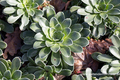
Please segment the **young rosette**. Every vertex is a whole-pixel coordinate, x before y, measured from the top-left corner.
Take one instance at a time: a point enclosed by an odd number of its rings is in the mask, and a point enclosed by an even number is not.
[[[120,45],[120,38],[114,35],[111,37],[112,42],[114,46],[111,46],[109,49],[109,50],[111,54],[102,54],[98,52],[96,52],[92,54],[92,58],[98,61],[106,62],[106,64],[101,68],[101,72],[104,74],[107,74],[116,75],[120,73],[120,49],[119,51]]]
[[[21,66],[21,62],[19,58],[17,57],[13,59],[11,63],[11,61],[8,61],[2,58],[0,58],[0,80],[34,80],[34,75],[32,74],[25,74],[24,76],[21,70],[19,70]]]
[[[118,24],[120,21],[119,14],[120,16],[120,3],[119,5],[120,1],[119,0],[113,1],[115,0],[82,0],[84,4],[85,2],[86,6],[87,7],[78,9],[77,13],[81,15],[85,15],[84,21],[88,23],[89,25],[94,26],[93,35],[96,37],[100,37],[102,34],[102,36],[105,35],[106,31],[106,27],[114,27],[110,24],[109,23],[111,20],[112,24],[114,23]]]
[[[4,8],[3,13],[9,15],[10,15],[7,20],[10,24],[11,22],[11,24],[16,22],[17,24],[17,22],[21,17],[21,23],[20,28],[21,30],[25,30],[27,27],[30,21],[32,21],[32,17],[38,16],[42,16],[43,14],[42,10],[39,10],[36,8],[44,2],[44,0],[2,0],[1,2],[0,0],[0,4],[6,7]]]
[[[35,41],[33,45],[33,48],[36,49],[40,49],[39,54],[39,58],[41,58],[41,60],[49,58],[53,66],[59,66],[61,63],[67,65],[64,67],[72,66],[74,65],[74,60],[72,56],[71,57],[71,52],[77,53],[81,53],[83,51],[83,47],[85,47],[89,43],[87,38],[83,35],[86,34],[87,28],[83,31],[83,27],[82,24],[77,23],[77,24],[72,25],[72,20],[69,18],[65,18],[65,16],[63,12],[59,12],[56,14],[54,10],[55,9],[50,8],[46,10],[45,13],[46,18],[42,17],[39,17],[39,23],[38,25],[34,25],[38,23],[35,23],[31,24],[30,28],[35,32],[36,32],[35,37],[34,35]],[[65,68],[62,73],[65,75],[64,71],[65,72],[67,68]],[[38,26],[39,24],[39,28]],[[69,69],[70,67],[68,68]],[[73,68],[72,69],[73,71]]]

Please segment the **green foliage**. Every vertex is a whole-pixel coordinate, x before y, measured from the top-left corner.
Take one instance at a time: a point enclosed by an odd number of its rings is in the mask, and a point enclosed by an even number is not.
[[[3,31],[8,33],[12,33],[14,31],[14,27],[13,29],[12,25],[10,25],[6,22],[5,22],[2,20],[0,20],[0,31]]]
[[[114,78],[108,76],[104,76],[97,78],[92,76],[92,72],[91,68],[87,68],[85,72],[85,76],[86,76],[85,78],[82,74],[78,75],[74,74],[72,77],[72,80],[114,80]],[[98,77],[98,74],[97,75]]]
[[[44,2],[44,0],[39,0],[41,1],[37,0],[2,0],[1,2],[0,0],[0,5],[1,3],[4,7],[5,5],[5,7],[3,11],[4,14],[10,15],[7,20],[8,22],[12,24],[12,23],[16,23],[15,22],[19,20],[17,19],[21,19],[21,23],[20,28],[21,30],[25,30],[30,22],[34,21],[32,20],[34,16],[35,17],[42,16],[43,14],[42,10],[39,10],[36,8]],[[7,3],[8,6],[6,6]]]
[[[25,45],[21,48],[21,52],[25,53],[24,54],[22,57],[23,61],[30,61],[30,62],[25,69],[22,70],[29,73],[33,73],[37,76],[36,79],[37,79],[43,76],[46,78],[50,79],[52,78],[53,80],[53,75],[57,73],[58,74],[69,76],[72,73],[74,64],[74,60],[72,56],[71,57],[71,52],[80,53],[82,52],[82,48],[88,45],[89,42],[88,41],[86,37],[90,34],[89,25],[86,23],[85,22],[81,24],[75,22],[79,21],[77,19],[75,20],[70,18],[66,18],[65,14],[63,12],[59,12],[56,14],[53,7],[44,7],[43,9],[44,13],[44,17],[38,17],[34,18],[34,20],[35,22],[31,24],[30,29],[32,29],[28,31],[24,31],[21,35],[21,37],[24,41]],[[41,72],[35,69],[39,69],[44,71],[42,72]],[[31,72],[29,68],[33,68]],[[33,49],[32,47],[33,44]],[[27,68],[27,72],[26,70]]]
[[[17,57],[13,59],[11,63],[11,61],[8,61],[2,58],[0,58],[0,79],[3,80],[34,80],[34,75],[30,74],[23,75],[22,71],[20,70],[19,70],[21,66],[21,62],[19,58]]]
[[[3,51],[1,51],[7,47],[7,45],[1,38],[1,34],[0,37],[0,56],[4,55],[3,54]]]
[[[106,62],[106,64],[101,68],[101,72],[104,74],[111,74],[112,75],[119,74],[120,68],[120,59],[119,61],[120,57],[120,52],[119,54],[120,50],[119,52],[120,44],[120,38],[114,35],[111,37],[112,41],[112,42],[114,46],[111,46],[109,49],[109,50],[111,54],[110,55],[108,54],[102,54],[98,52],[96,52],[92,54],[92,58],[99,61]]]
[[[117,25],[120,21],[119,14],[120,16],[119,0],[113,1],[115,0],[82,0],[86,5],[86,6],[85,8],[81,8],[77,10],[77,13],[81,15],[85,15],[84,21],[88,23],[89,25],[94,26],[93,33],[93,34],[95,37],[99,37],[105,35],[106,31],[106,27],[112,30],[111,28],[114,26],[115,23]],[[118,5],[117,3],[118,1]],[[110,21],[111,23],[109,23]],[[110,24],[112,23],[112,25]]]

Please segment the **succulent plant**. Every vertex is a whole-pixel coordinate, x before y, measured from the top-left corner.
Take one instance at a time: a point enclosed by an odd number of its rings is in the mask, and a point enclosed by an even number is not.
[[[80,53],[81,53],[83,49],[82,48],[86,46],[89,43],[86,37],[90,34],[89,25],[86,23],[85,22],[81,24],[77,23],[72,24],[72,20],[69,18],[65,18],[65,16],[63,12],[59,12],[56,14],[53,7],[47,7],[43,8],[44,13],[44,17],[40,17],[34,18],[34,23],[31,24],[30,29],[33,31],[26,31],[21,34],[21,38],[23,39],[25,44],[21,49],[22,52],[24,52],[24,56],[21,58],[25,61],[30,61],[30,65],[32,63],[36,64],[31,68],[35,68],[35,66],[39,66],[41,69],[41,66],[37,63],[34,61],[39,60],[40,63],[43,63],[48,66],[54,70],[53,72],[49,71],[46,71],[46,67],[42,67],[42,68],[47,74],[49,73],[53,75],[56,73],[59,74],[68,76],[71,75],[72,71],[73,71],[74,61],[73,57],[71,56],[71,52]],[[28,48],[24,47],[27,46]],[[30,46],[33,45],[33,47]],[[36,72],[31,72],[34,73]],[[29,70],[28,71],[29,73]]]
[[[3,54],[3,51],[1,51],[7,47],[7,45],[1,38],[1,34],[0,37],[0,56],[4,55]]]
[[[111,54],[102,54],[98,52],[94,52],[96,53],[92,54],[92,58],[99,61],[106,62],[106,64],[101,68],[101,72],[104,74],[108,74],[112,75],[119,74],[120,72],[120,59],[119,61],[120,57],[120,52],[119,54],[120,50],[119,52],[120,44],[120,38],[117,36],[113,35],[111,38],[112,40],[112,44],[113,42],[114,46],[111,46],[109,49],[109,50]]]
[[[5,6],[4,10],[3,11],[4,14],[6,14],[10,15],[7,20],[9,23],[14,23],[19,19],[21,18],[21,23],[20,28],[21,30],[25,30],[27,27],[30,21],[31,23],[33,20],[32,21],[33,17],[37,16],[35,17],[40,16],[44,15],[43,14],[42,10],[39,10],[36,8],[44,2],[44,0],[1,0],[0,3],[1,5]]]
[[[40,27],[38,28],[42,31],[37,32],[34,27],[34,29],[31,30],[36,31],[36,35],[34,36],[35,40],[34,45],[33,43],[33,47],[34,49],[38,49],[42,48],[39,53],[39,57],[42,58],[44,58],[51,55],[51,61],[53,65],[58,66],[60,65],[62,58],[63,60],[66,64],[67,64],[71,66],[73,66],[74,61],[72,56],[71,55],[71,51],[77,53],[83,52],[82,51],[82,47],[86,46],[88,43],[87,37],[86,39],[84,36],[85,31],[81,32],[83,28],[84,27],[80,24],[78,24],[70,25],[72,24],[72,20],[70,18],[66,18],[66,20],[63,12],[58,12],[57,15],[53,9],[47,9],[46,11],[46,15],[47,19],[42,17],[39,18],[41,18],[39,22]],[[30,26],[32,27],[34,26],[35,28],[34,23]],[[84,40],[84,44],[83,42]]]
[[[21,62],[19,58],[17,57],[13,59],[11,63],[11,61],[8,61],[2,58],[0,58],[0,79],[3,80],[34,80],[34,75],[32,74],[25,74],[24,76],[21,70],[19,70],[21,66]]]
[[[111,22],[113,25],[113,23],[118,24],[120,21],[119,14],[120,16],[120,9],[119,5],[120,6],[119,2],[120,2],[119,0],[113,1],[115,0],[82,0],[84,4],[85,3],[87,6],[84,8],[82,8],[78,9],[77,13],[81,15],[85,15],[84,21],[88,23],[89,25],[94,26],[93,34],[95,37],[99,37],[105,35],[106,31],[106,27],[108,27],[108,28],[114,26],[114,25],[111,26]],[[110,25],[109,23],[110,21]]]
[[[85,76],[86,76],[85,78],[82,74],[78,75],[75,74],[72,76],[72,80],[114,80],[114,78],[107,76],[101,76],[103,77],[100,76],[99,78],[93,77],[91,68],[87,68],[85,72]],[[99,75],[97,74],[96,74],[97,76]]]

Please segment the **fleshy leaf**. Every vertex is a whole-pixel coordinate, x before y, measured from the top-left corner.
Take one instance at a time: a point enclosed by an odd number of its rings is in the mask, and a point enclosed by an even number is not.
[[[36,79],[39,79],[43,77],[44,75],[44,71],[42,70],[38,70],[40,71],[36,71],[34,74]]]
[[[33,44],[35,40],[34,37],[27,37],[24,39],[24,43],[27,45],[32,45]]]
[[[75,53],[82,53],[83,49],[82,50],[82,46],[74,44],[70,46],[71,51]]]
[[[120,42],[119,44],[120,40],[117,36],[113,35],[111,38],[112,42],[116,48],[119,48],[120,46]]]
[[[112,61],[112,57],[108,55],[104,54],[100,54],[102,55],[98,55],[97,58],[98,60],[104,62],[108,62],[108,63]]]
[[[4,41],[0,41],[0,48],[3,49],[7,47],[7,45]]]
[[[9,79],[12,77],[11,74],[12,73],[8,70],[4,72],[4,76]]]
[[[2,74],[3,76],[4,74],[4,73],[7,69],[4,63],[0,61],[0,71]]]
[[[38,50],[32,48],[28,50],[27,53],[27,57],[33,57],[37,55]]]
[[[44,41],[35,41],[33,45],[34,50],[35,49],[42,48],[46,46]]]
[[[119,67],[112,67],[108,70],[109,74],[118,74],[120,69]]]
[[[94,19],[95,15],[89,15],[85,16],[84,20],[86,21],[84,22],[91,23]]]
[[[65,46],[69,46],[73,44],[73,42],[71,38],[68,38],[64,39],[63,43]]]
[[[90,1],[88,0],[83,0],[81,1],[88,5],[90,5]]]
[[[15,0],[6,0],[6,1],[9,5],[16,6],[19,2]]]
[[[35,61],[35,63],[41,67],[45,67],[46,65],[40,58],[36,58]]]
[[[112,21],[116,23],[119,23],[120,22],[120,18],[115,16],[108,16],[108,18]]]
[[[22,15],[17,16],[11,15],[12,16],[8,17],[7,21],[10,23],[13,23],[17,21],[21,16]]]
[[[104,13],[100,13],[100,16],[105,20],[108,16],[108,14]]]
[[[114,60],[109,64],[113,67],[120,67],[120,63],[119,60]]]
[[[46,47],[42,49],[41,49],[39,53],[39,57],[42,58],[43,58],[50,54],[51,51],[50,48]]]
[[[92,70],[89,68],[86,69],[86,73],[87,77],[86,75],[87,79],[88,80],[92,80]]]
[[[72,80],[85,80],[83,76],[81,75],[76,75],[76,74],[72,76]]]
[[[37,33],[34,37],[37,41],[38,40],[44,41],[45,39],[45,37],[43,33],[41,32]]]
[[[13,73],[15,72],[13,71],[19,70],[19,69],[21,66],[21,60],[17,57],[16,57],[12,60],[11,71]]]
[[[55,16],[58,20],[61,24],[62,22],[65,18],[65,16],[63,12],[58,12]]]
[[[77,10],[77,13],[81,15],[90,15],[84,10],[86,9],[81,8]]]
[[[90,29],[85,28],[80,32],[81,36],[81,37],[85,37],[89,36],[91,32]]]
[[[13,7],[6,7],[3,11],[3,13],[7,14],[11,14],[15,12],[17,10]]]
[[[88,42],[87,38],[81,37],[81,38],[73,42],[76,43],[74,44],[81,45],[83,47],[87,46],[89,44],[89,40]]]
[[[49,72],[53,72],[53,68],[51,66],[47,65],[44,67],[45,70]]]
[[[45,42],[46,46],[49,47],[50,47],[54,45],[54,42],[48,40],[46,41]]]
[[[73,41],[78,40],[81,36],[79,32],[74,31],[72,32],[71,32],[69,36]]]
[[[22,31],[26,29],[26,25],[27,26],[29,22],[29,18],[25,15],[24,14],[21,20],[20,30],[22,30]]]
[[[35,32],[40,32],[41,30],[41,29],[38,23],[33,23],[30,25],[30,29],[34,31]]]
[[[58,20],[54,17],[53,16],[50,20],[50,27],[56,28],[54,27],[58,24]]]
[[[52,64],[56,66],[58,66],[60,64],[61,60],[60,53],[58,52],[56,53],[52,52],[51,59]]]
[[[74,31],[81,32],[83,28],[84,27],[80,24],[75,24],[71,26],[71,30]]]
[[[69,57],[71,55],[71,51],[69,47],[65,46],[62,46],[60,49],[60,51],[62,54],[63,55],[66,57]]]
[[[62,69],[63,70],[59,73],[62,75],[69,76],[72,74],[72,71],[68,69]]]
[[[109,68],[109,65],[105,65],[101,68],[101,72],[104,74],[105,74],[109,73],[107,72]]]
[[[94,21],[96,25],[98,25],[102,23],[102,18],[99,16],[95,16]]]
[[[86,6],[85,9],[85,11],[89,13],[93,13],[93,7],[91,6]]]
[[[13,79],[17,79],[21,78],[22,74],[23,73],[19,70],[17,70],[13,73],[12,77]]]
[[[108,12],[108,15],[120,15],[120,10],[117,8],[115,8],[111,10]]]
[[[116,58],[120,59],[120,52],[115,46],[111,46],[109,49],[109,50],[113,56],[114,55]]]
[[[56,14],[54,10],[50,8],[51,9],[47,9],[46,14],[47,19],[49,20]]]
[[[17,11],[17,15],[23,15],[24,13],[23,9],[18,9]]]
[[[66,56],[62,55],[62,57],[65,63],[69,65],[69,66],[73,66],[74,64],[74,60],[72,56],[66,58]]]
[[[60,48],[59,44],[53,44],[55,45],[51,46],[51,50],[56,53],[60,50]]]
[[[71,14],[72,13],[77,11],[80,7],[78,6],[72,6],[70,9]]]
[[[63,28],[70,27],[72,23],[71,19],[69,18],[68,18],[64,19],[64,20],[61,24]]]

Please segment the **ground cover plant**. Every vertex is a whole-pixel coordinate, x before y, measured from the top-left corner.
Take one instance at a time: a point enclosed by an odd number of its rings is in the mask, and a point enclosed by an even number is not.
[[[0,79],[3,80],[119,80],[120,78],[120,50],[119,52],[120,44],[120,0],[0,0]]]

